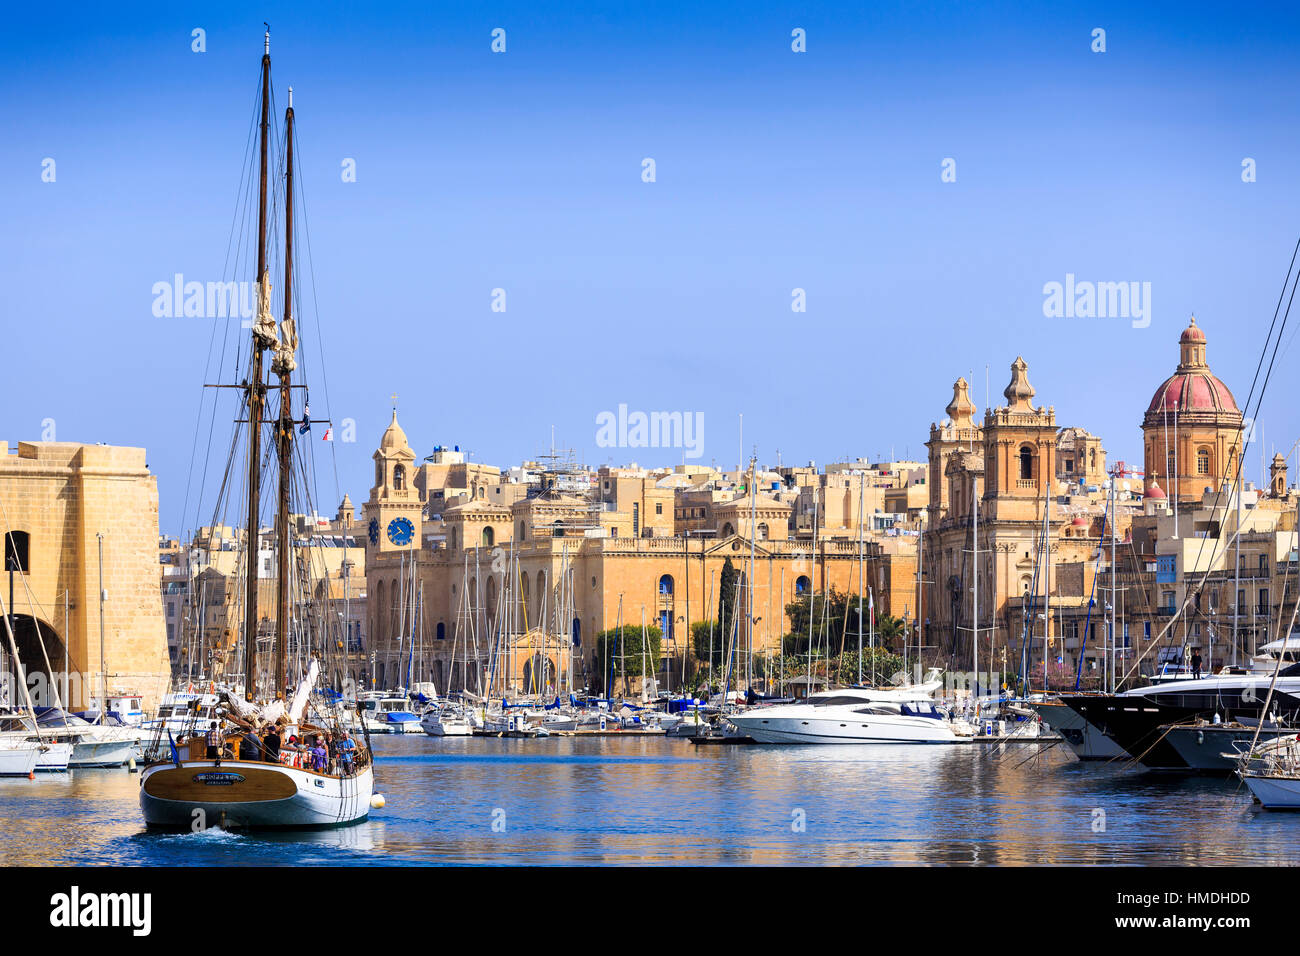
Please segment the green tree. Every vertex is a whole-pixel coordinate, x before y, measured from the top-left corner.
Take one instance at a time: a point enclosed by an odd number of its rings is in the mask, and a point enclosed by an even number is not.
[[[883,646],[892,648],[900,646],[903,633],[904,624],[901,619],[885,614],[880,616],[876,619],[875,630],[876,641]]]
[[[718,598],[718,630],[715,638],[721,635],[721,643],[725,646],[730,637],[734,624],[734,618],[737,614],[736,603],[736,594],[739,572],[732,563],[731,559],[727,556],[720,576]]]
[[[640,625],[625,625],[620,628],[611,628],[601,632],[597,636],[595,650],[596,661],[602,672],[601,683],[602,687],[612,672],[615,681],[643,676],[643,656],[646,676],[658,674],[661,650],[662,634],[658,625],[648,625],[645,629],[645,647],[643,652],[642,629]]]
[[[813,648],[828,649],[832,655],[857,645],[858,617],[859,607],[863,616],[862,625],[864,639],[869,630],[868,603],[864,597],[859,606],[858,597],[832,588],[828,596],[808,594],[786,605],[786,613],[792,624],[791,632],[783,639],[783,654],[807,653],[809,636],[809,614],[813,619]]]
[[[712,621],[701,621],[691,624],[692,652],[694,658],[707,664],[711,662],[715,668],[720,667],[723,659],[724,643],[721,639],[718,632],[718,625]]]

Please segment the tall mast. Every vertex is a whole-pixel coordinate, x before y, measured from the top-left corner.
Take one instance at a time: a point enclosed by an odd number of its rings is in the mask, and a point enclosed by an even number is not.
[[[260,488],[260,427],[265,401],[266,386],[263,382],[263,342],[255,327],[252,346],[252,368],[248,386],[247,404],[249,435],[248,503],[245,582],[246,588],[244,677],[246,700],[252,701],[256,684],[256,667],[258,616],[258,575]],[[260,130],[260,161],[257,275],[259,286],[259,312],[269,311],[269,278],[266,272],[266,251],[270,57],[268,29],[264,37],[264,55],[262,59],[262,88]]]
[[[973,576],[972,599],[973,663],[975,694],[974,714],[978,720],[980,695],[979,688],[979,566],[978,515],[978,476],[972,476],[972,516]]]
[[[280,410],[277,440],[279,471],[277,515],[277,595],[275,695],[278,700],[285,695],[290,613],[289,561],[291,541],[289,522],[293,433],[291,374],[295,366],[292,351],[294,340],[292,313],[293,243],[293,198],[294,118],[291,86],[288,91],[289,98],[285,116],[286,138],[285,223],[285,268],[283,316],[284,340],[277,352],[273,368],[278,373],[280,386]]]

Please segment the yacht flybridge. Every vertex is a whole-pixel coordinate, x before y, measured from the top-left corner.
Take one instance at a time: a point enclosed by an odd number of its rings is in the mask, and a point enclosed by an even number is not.
[[[236,646],[215,649],[217,706],[206,716],[202,696],[176,701],[186,708],[156,721],[141,779],[140,804],[147,826],[195,829],[210,827],[309,827],[343,825],[366,819],[374,799],[372,761],[363,724],[364,742],[356,740],[342,724],[338,690],[343,674],[341,621],[315,604],[322,592],[309,579],[317,562],[301,552],[312,545],[294,536],[290,506],[310,514],[314,484],[312,443],[294,444],[311,426],[304,384],[292,381],[300,354],[294,314],[294,114],[290,87],[283,142],[283,185],[268,182],[270,123],[270,40],[267,32],[262,60],[256,251],[257,314],[246,353],[247,371],[243,383],[215,387],[236,389],[241,398],[235,421],[246,428],[246,461],[238,462],[238,435],[223,473],[244,476],[243,501],[224,484],[213,524],[222,524],[222,507],[246,505],[241,561],[242,618],[231,621]],[[275,481],[275,608],[271,614],[259,613],[261,492],[263,483]],[[284,305],[280,322],[273,317],[267,242],[268,193],[283,196]],[[313,693],[324,671],[332,681],[331,694]],[[262,468],[264,436],[275,457]],[[268,352],[275,382],[270,382],[264,363]]]

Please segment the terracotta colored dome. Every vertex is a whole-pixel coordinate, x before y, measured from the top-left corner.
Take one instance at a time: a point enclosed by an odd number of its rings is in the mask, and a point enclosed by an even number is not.
[[[1155,393],[1147,409],[1148,416],[1193,412],[1240,414],[1231,392],[1210,370],[1205,360],[1206,337],[1193,316],[1180,338],[1180,362],[1174,375],[1167,379]]]
[[[1072,522],[1072,526],[1077,527],[1086,527],[1089,525],[1089,521],[1082,515],[1077,515]]]
[[[1187,329],[1185,329],[1180,338],[1180,344],[1197,343],[1202,343],[1206,342],[1206,337],[1204,333],[1196,324],[1195,317],[1193,316]]]
[[[1237,413],[1239,410],[1230,391],[1206,366],[1198,370],[1180,371],[1165,381],[1155,393],[1147,409],[1148,413],[1164,411],[1181,413],[1200,411]]]
[[[1157,484],[1153,483],[1151,487],[1145,492],[1144,497],[1147,499],[1153,499],[1162,500],[1167,498],[1166,494]]]

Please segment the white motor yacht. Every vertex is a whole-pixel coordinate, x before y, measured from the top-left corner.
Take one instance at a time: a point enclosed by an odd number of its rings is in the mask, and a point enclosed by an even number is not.
[[[402,696],[366,693],[357,702],[357,718],[369,733],[399,734],[410,733],[424,733],[425,729],[422,725],[420,717],[412,711],[410,701]]]
[[[422,729],[427,735],[437,737],[464,736],[473,736],[473,725],[469,717],[460,709],[451,707],[429,707],[422,716],[420,723]]]
[[[142,740],[142,732],[138,727],[116,726],[105,723],[93,723],[80,717],[55,709],[51,709],[37,715],[37,726],[58,741],[74,745],[68,767],[75,769],[120,767],[133,757]]]
[[[820,744],[942,744],[969,743],[972,737],[956,733],[946,712],[938,707],[933,700],[917,694],[918,687],[893,689],[848,688],[817,693],[802,702],[755,708],[744,713],[726,716],[726,720],[744,734],[761,743]]]
[[[7,739],[0,736],[0,776],[29,776],[35,771],[40,751],[40,745],[21,739]]]
[[[143,721],[140,726],[146,738],[160,733],[164,739],[169,731],[174,736],[192,731],[197,726],[205,728],[218,718],[215,711],[218,701],[217,695],[186,692],[174,692],[164,696],[153,719]]]
[[[0,713],[0,747],[13,746],[23,750],[27,744],[35,750],[34,766],[25,771],[21,770],[22,758],[16,758],[17,774],[24,775],[33,769],[37,772],[67,772],[74,747],[72,742],[58,739],[56,735],[43,729],[38,729],[33,719],[29,715],[13,712]]]

